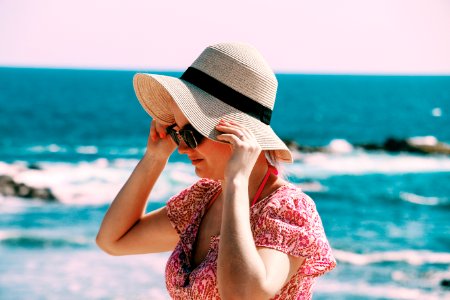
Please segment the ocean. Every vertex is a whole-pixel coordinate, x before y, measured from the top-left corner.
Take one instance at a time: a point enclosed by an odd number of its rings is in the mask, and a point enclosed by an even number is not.
[[[319,278],[315,286],[314,299],[450,299],[450,154],[428,153],[407,150],[395,151],[385,146],[389,139],[430,147],[450,145],[450,76],[383,76],[276,74],[280,84],[271,125],[279,136],[290,143],[303,146],[294,151],[295,163],[282,167],[283,176],[301,187],[314,199],[338,264],[335,270]],[[38,188],[49,188],[58,201],[48,201],[0,194],[0,299],[168,299],[164,279],[164,269],[169,253],[116,257],[110,257],[95,246],[95,237],[104,213],[144,152],[151,119],[141,107],[135,97],[132,86],[133,71],[60,70],[54,69],[0,68],[0,175],[9,175],[15,182]],[[198,180],[188,159],[175,152],[156,185],[147,210],[161,207],[169,197]],[[178,72],[158,72],[167,75],[180,76]]]

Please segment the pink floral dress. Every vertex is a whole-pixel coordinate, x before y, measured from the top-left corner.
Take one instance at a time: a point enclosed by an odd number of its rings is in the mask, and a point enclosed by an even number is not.
[[[314,202],[298,188],[291,184],[280,187],[251,207],[250,216],[251,227],[256,246],[271,248],[296,257],[302,256],[306,258],[304,263],[273,299],[311,299],[312,288],[315,278],[334,268],[336,263],[325,235],[321,220],[316,209]],[[166,285],[170,296],[174,299],[220,299],[217,283],[217,269],[218,249],[220,236],[215,236],[211,238],[209,250],[204,260],[194,269],[191,265],[192,250],[201,221],[209,202],[220,189],[220,182],[208,179],[202,179],[170,199],[167,204],[168,217],[180,236],[180,240],[167,262],[166,271]]]

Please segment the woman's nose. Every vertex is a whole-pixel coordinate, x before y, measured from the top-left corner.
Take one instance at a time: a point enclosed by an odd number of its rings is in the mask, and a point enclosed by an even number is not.
[[[179,154],[187,154],[187,153],[189,150],[190,149],[184,141],[185,140],[181,139],[180,140],[178,147],[178,150]]]

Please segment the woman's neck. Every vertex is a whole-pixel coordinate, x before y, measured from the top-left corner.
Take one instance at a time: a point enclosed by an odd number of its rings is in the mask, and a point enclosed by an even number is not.
[[[269,166],[264,154],[262,153],[257,160],[253,169],[249,177],[248,184],[249,200],[250,205],[261,184],[265,176],[268,171]],[[271,174],[267,181],[263,190],[259,198],[264,197],[270,191],[273,184],[277,179],[276,175]],[[223,187],[226,183],[225,180],[220,180]]]

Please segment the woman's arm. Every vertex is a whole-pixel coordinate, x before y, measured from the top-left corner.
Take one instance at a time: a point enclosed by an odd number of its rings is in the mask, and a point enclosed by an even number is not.
[[[218,136],[218,139],[229,142],[233,152],[228,163],[225,175],[224,197],[217,272],[218,272],[218,286],[220,294],[223,299],[268,299],[274,296],[297,270],[304,260],[300,257],[296,258],[279,251],[267,248],[257,248],[253,239],[250,222],[250,212],[248,191],[250,174],[262,150],[253,135],[245,128],[235,123],[222,121],[216,128],[224,133]]]
[[[178,235],[171,225],[167,215],[165,207],[145,215],[145,209],[147,201],[156,181],[166,165],[168,158],[175,148],[175,144],[165,136],[164,127],[153,121],[151,127],[146,152],[112,203],[103,220],[96,239],[98,246],[106,252],[112,255],[120,255],[167,251],[173,249],[178,240]]]
[[[237,177],[227,184],[223,191],[225,196],[223,211],[218,263],[218,285],[222,299],[271,299],[291,277],[303,263],[304,259],[300,257],[294,257],[273,249],[256,247],[251,230],[247,180]]]

